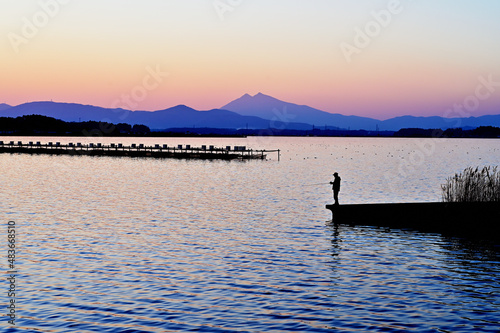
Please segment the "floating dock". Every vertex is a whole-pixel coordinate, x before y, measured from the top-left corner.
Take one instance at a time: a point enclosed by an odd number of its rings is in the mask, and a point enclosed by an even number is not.
[[[476,238],[500,240],[500,202],[449,203],[439,202],[430,202],[428,203],[398,203],[376,204],[329,205],[325,207],[332,211],[332,222],[340,224],[360,225],[399,229],[411,229],[421,231]]]
[[[194,159],[209,159],[230,160],[239,159],[243,160],[254,159],[266,159],[268,153],[277,153],[280,160],[280,150],[256,150],[248,149],[244,146],[227,146],[223,148],[218,148],[214,146],[209,146],[193,147],[190,145],[179,145],[172,147],[165,144],[161,145],[147,146],[143,144],[133,144],[126,146],[120,143],[106,145],[99,143],[88,143],[90,144],[74,143],[62,144],[59,142],[50,142],[46,143],[36,142],[32,142],[24,143],[20,141],[11,141],[7,143],[0,141],[0,153],[14,153],[37,154],[62,155],[112,156],[146,157],[163,158]]]

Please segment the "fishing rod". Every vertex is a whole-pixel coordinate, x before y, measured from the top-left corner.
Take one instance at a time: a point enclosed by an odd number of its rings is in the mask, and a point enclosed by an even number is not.
[[[306,186],[313,186],[326,185],[330,185],[330,183],[316,183],[318,184],[313,184],[301,185],[305,187]]]
[[[330,181],[329,183],[322,183],[312,184],[300,185],[303,187],[315,186],[324,185],[331,185]],[[275,187],[278,188],[283,188],[283,186],[277,186],[279,187]]]
[[[330,185],[333,183],[331,182],[327,183],[323,183],[311,184],[301,185],[304,186],[313,186],[326,185]],[[344,181],[344,183],[348,183],[346,182]]]
[[[330,183],[320,183],[316,184],[311,184],[301,185],[301,187],[312,186],[326,185],[330,185]],[[279,187],[275,187],[278,188],[282,188],[285,186],[277,186]]]

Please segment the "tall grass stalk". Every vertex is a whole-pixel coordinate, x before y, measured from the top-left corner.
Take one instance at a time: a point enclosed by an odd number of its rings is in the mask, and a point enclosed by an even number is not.
[[[500,173],[497,167],[488,166],[481,169],[468,167],[461,173],[447,179],[445,184],[441,185],[442,189],[442,197],[444,202],[500,202]]]

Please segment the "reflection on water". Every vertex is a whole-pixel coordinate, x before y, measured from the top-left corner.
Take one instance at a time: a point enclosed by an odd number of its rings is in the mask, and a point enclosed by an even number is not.
[[[281,148],[284,152],[281,160],[236,162],[141,159],[77,156],[54,156],[0,155],[1,215],[17,222],[19,247],[19,318],[17,331],[58,332],[170,332],[197,331],[225,332],[244,331],[259,332],[404,331],[495,332],[500,329],[498,296],[500,276],[497,249],[492,245],[410,231],[333,225],[326,221],[331,215],[323,206],[331,200],[330,186],[305,186],[329,181],[332,171],[338,171],[344,179],[340,202],[439,200],[439,192],[434,187],[444,177],[471,163],[499,164],[500,155],[491,153],[497,148],[492,141],[478,140],[460,142],[471,154],[455,149],[456,141],[449,141],[435,148],[442,156],[428,156],[429,163],[416,168],[409,178],[385,178],[384,171],[398,167],[395,156],[404,157],[416,146],[407,140],[336,139],[314,138],[299,139],[273,138],[273,146],[260,147],[256,139],[219,139],[209,142],[192,139],[183,142],[161,138],[168,144],[200,144],[244,145],[256,148]],[[388,185],[400,190],[387,193]],[[164,143],[155,138],[144,143]]]
[[[438,235],[432,235],[411,231],[385,231],[381,228],[340,226],[329,224],[331,231],[333,261],[335,265],[335,277],[338,282],[335,287],[336,303],[351,307],[343,309],[349,313],[354,313],[358,324],[366,330],[413,331],[493,332],[500,327],[498,316],[498,279],[500,272],[498,265],[498,253],[495,249],[494,244],[468,241],[464,243],[458,239],[446,239]],[[351,330],[353,322],[347,321],[345,327],[341,326],[336,327],[347,331]],[[457,248],[457,242],[463,244]]]

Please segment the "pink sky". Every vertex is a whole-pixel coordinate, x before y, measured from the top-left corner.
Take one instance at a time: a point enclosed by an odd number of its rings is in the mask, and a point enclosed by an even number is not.
[[[347,1],[278,1],[271,3],[261,0],[241,3],[224,12],[217,11],[210,1],[193,0],[188,3],[180,1],[123,2],[112,0],[105,3],[90,0],[85,2],[71,2],[47,9],[36,3],[11,2],[0,12],[1,26],[0,102],[15,105],[31,101],[50,100],[112,107],[125,98],[131,99],[136,110],[157,110],[183,104],[202,110],[218,108],[246,93],[253,95],[259,92],[296,104],[305,104],[328,112],[372,117],[382,119],[406,114],[443,116],[447,109],[474,97],[483,77],[500,83],[500,44],[498,40],[500,3],[491,1],[444,1],[439,4],[429,0],[414,2],[400,0],[398,7],[390,7],[390,1],[360,1],[355,4]],[[496,84],[493,91],[471,110],[470,115],[500,114],[500,84]],[[367,45],[361,45],[359,31],[368,31],[367,26],[374,29]],[[345,45],[356,48],[356,53],[346,54]],[[385,17],[384,27],[375,17]]]

